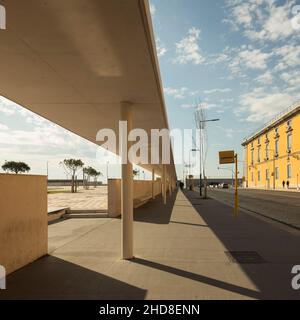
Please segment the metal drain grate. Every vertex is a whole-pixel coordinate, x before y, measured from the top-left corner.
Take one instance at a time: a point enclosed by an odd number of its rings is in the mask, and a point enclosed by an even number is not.
[[[258,254],[257,252],[253,251],[228,251],[224,253],[228,256],[229,260],[233,263],[244,264],[259,264],[266,263],[265,259]]]

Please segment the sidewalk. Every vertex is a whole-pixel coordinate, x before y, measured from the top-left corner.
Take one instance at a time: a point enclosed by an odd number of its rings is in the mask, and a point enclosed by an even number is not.
[[[167,206],[163,206],[160,198],[135,211],[135,259],[131,261],[120,261],[120,219],[70,220],[49,226],[49,255],[9,276],[7,283],[8,290],[0,292],[0,299],[191,299],[300,299],[300,291],[293,291],[291,287],[291,267],[300,263],[300,231],[242,212],[239,220],[232,217],[232,208],[213,200],[199,200],[197,193],[191,192],[184,194],[179,191],[169,202]],[[228,258],[227,251],[256,251],[263,260],[258,263],[238,264]]]

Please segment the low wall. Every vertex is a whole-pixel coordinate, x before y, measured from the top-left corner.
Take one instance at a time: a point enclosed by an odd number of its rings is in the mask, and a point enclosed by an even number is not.
[[[121,179],[110,179],[108,182],[108,211],[109,217],[119,217],[121,214]],[[135,207],[152,199],[152,181],[139,181],[135,180],[133,189],[134,197],[134,201]],[[156,197],[162,193],[162,187],[161,180],[155,180],[154,183],[154,196]],[[168,190],[168,184],[167,187]]]
[[[43,176],[17,175],[9,174],[0,174],[0,264],[5,267],[8,274],[26,265],[47,254],[48,238],[47,193],[47,179]]]

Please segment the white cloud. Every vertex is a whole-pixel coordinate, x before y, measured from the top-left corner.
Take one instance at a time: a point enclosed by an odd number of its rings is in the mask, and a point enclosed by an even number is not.
[[[174,97],[176,99],[183,99],[185,98],[189,91],[189,89],[185,87],[178,88],[166,87],[164,90],[165,94]]]
[[[225,79],[232,80],[235,76],[244,77],[248,76],[244,73],[248,70],[264,70],[268,68],[268,64],[270,60],[273,55],[273,52],[269,53],[268,52],[264,52],[260,49],[256,49],[251,45],[244,45],[238,48],[232,48],[226,47],[222,53],[227,57],[224,61],[231,74],[229,77],[225,77]]]
[[[201,51],[200,47],[198,43],[200,39],[201,30],[194,27],[190,29],[189,30],[187,36],[184,38],[179,42],[175,44],[176,48],[176,58],[174,59],[174,63],[184,64],[191,63],[195,65],[199,65],[204,63],[205,59],[202,54]]]
[[[275,54],[280,57],[280,59],[274,70],[277,71],[281,71],[286,69],[290,67],[294,67],[299,65],[300,63],[300,45],[295,44],[291,43],[293,44],[288,44],[278,48],[274,50]]]
[[[156,46],[158,57],[160,57],[164,56],[167,52],[168,51],[166,47],[158,37],[156,41]]]
[[[152,16],[154,16],[156,12],[156,8],[155,5],[151,4],[150,5],[150,11]]]
[[[209,103],[202,103],[198,106],[199,110],[200,108],[204,110],[209,110],[217,107],[217,105]],[[182,107],[180,108],[187,109],[196,109],[197,107],[197,105],[195,104],[184,104],[180,106]]]
[[[245,36],[252,40],[277,41],[275,40],[285,39],[292,36],[298,36],[292,28],[291,19],[291,11],[296,2],[295,0],[289,0],[280,6],[275,0],[248,0],[247,2],[239,0],[235,1],[229,0],[226,5],[229,10],[229,18],[225,19],[225,23],[230,21],[231,26],[234,26],[233,30],[237,31],[240,27],[243,28]]]
[[[293,1],[287,1],[284,5],[280,6],[276,6],[275,1],[263,1],[267,3],[265,7],[267,12],[262,18],[261,26],[257,29],[246,30],[245,34],[251,39],[256,40],[268,40],[275,41],[281,39],[285,39],[295,34],[295,30],[292,28],[291,19],[291,9],[295,2]]]
[[[222,89],[218,89],[204,90],[204,93],[207,94],[222,93],[228,93],[232,91],[233,90],[229,88],[226,88]]]
[[[293,70],[293,71],[282,73],[280,77],[289,87],[287,89],[288,91],[292,91],[299,90],[300,88],[300,70]]]
[[[255,80],[259,83],[267,85],[268,84],[272,84],[273,80],[273,78],[272,74],[269,70],[267,71],[256,78]]]
[[[259,49],[246,49],[238,52],[238,54],[229,65],[232,70],[236,70],[236,68],[240,67],[244,67],[247,69],[257,69],[262,70],[267,68],[267,64],[268,60],[272,55],[271,53],[267,53],[263,52]]]
[[[14,115],[16,111],[17,113],[17,109],[15,104],[7,99],[1,96],[0,97],[0,113],[2,113],[8,116]]]
[[[4,131],[8,130],[8,126],[0,123],[0,132],[1,130]]]
[[[241,96],[240,99],[240,108],[236,110],[236,114],[243,117],[249,122],[259,122],[268,120],[286,108],[297,100],[297,97],[283,92],[267,92],[261,88],[257,88],[252,91]]]

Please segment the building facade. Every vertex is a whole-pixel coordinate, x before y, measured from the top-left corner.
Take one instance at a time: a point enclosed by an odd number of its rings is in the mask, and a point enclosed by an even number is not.
[[[285,188],[296,189],[300,189],[300,101],[279,115],[251,136],[245,139],[243,143],[245,160],[244,165],[245,186],[249,188],[270,189],[281,189]]]

